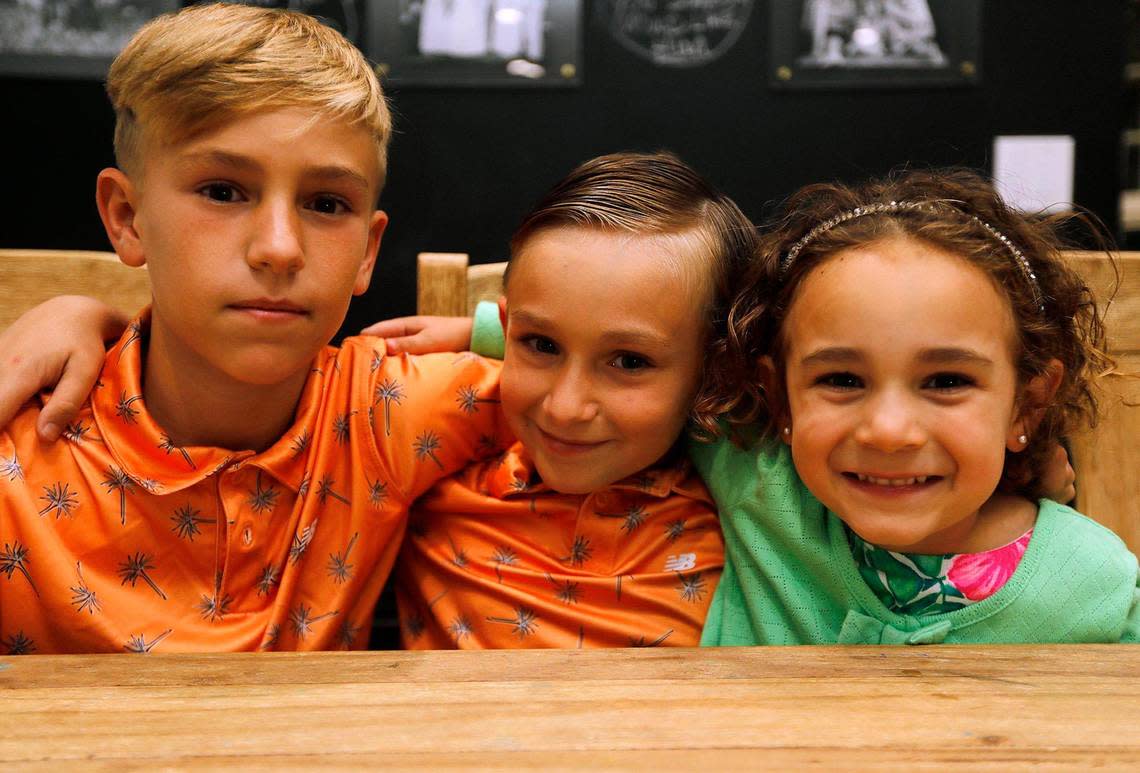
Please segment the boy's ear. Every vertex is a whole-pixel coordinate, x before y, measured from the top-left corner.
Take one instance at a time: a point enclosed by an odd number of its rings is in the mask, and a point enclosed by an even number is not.
[[[99,213],[112,246],[122,263],[136,268],[145,264],[145,254],[136,226],[137,202],[137,190],[125,173],[116,168],[105,168],[98,174],[96,186],[96,201]]]
[[[499,311],[500,324],[505,335],[507,327],[507,303],[505,295],[500,295],[497,302]]]
[[[371,217],[368,230],[368,237],[365,257],[358,270],[353,289],[353,295],[361,295],[368,289],[376,261],[382,237],[388,223],[388,217],[384,211],[376,210]]]
[[[1015,418],[1010,427],[1007,437],[1007,449],[1016,452],[1024,450],[1027,445],[1019,440],[1021,436],[1030,437],[1042,419],[1061,383],[1064,373],[1064,366],[1059,360],[1053,359],[1047,363],[1042,373],[1031,378],[1023,387],[1019,396]]]

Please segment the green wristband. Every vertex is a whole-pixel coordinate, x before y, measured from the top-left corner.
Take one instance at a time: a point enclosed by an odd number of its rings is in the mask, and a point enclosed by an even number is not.
[[[505,345],[504,333],[500,320],[498,304],[491,301],[482,301],[478,303],[474,314],[470,348],[472,352],[485,356],[500,359],[504,357]]]

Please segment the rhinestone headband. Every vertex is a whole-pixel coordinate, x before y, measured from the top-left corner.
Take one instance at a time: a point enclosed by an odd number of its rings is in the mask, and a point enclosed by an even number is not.
[[[785,274],[803,248],[821,234],[845,222],[863,216],[891,212],[914,210],[934,211],[934,207],[928,202],[900,201],[892,201],[885,203],[876,203],[848,210],[816,225],[804,236],[794,243],[780,263],[780,275]],[[1003,233],[990,224],[971,214],[970,218],[1003,245],[1011,254],[1015,263],[1025,277],[1033,293],[1035,302],[1042,312],[1045,308],[1043,295],[1035,273],[1029,261],[1015,244]]]

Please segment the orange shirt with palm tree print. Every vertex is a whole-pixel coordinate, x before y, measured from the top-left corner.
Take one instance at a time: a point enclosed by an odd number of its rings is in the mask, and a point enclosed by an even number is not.
[[[683,456],[586,495],[561,494],[540,482],[522,444],[515,444],[503,456],[473,465],[436,485],[412,510],[407,537],[396,564],[396,583],[403,645],[409,649],[564,647],[696,646],[724,561],[724,544],[716,510],[703,484]]]
[[[101,377],[78,418],[56,444],[40,444],[34,432],[39,403],[29,404],[0,436],[0,653],[298,650],[361,648],[367,644],[373,607],[395,559],[411,502],[441,478],[498,449],[496,438],[509,437],[496,407],[500,364],[468,354],[386,358],[381,339],[348,338],[340,348],[328,347],[315,359],[289,431],[263,452],[175,446],[148,414],[141,390],[142,348],[148,324],[145,317],[134,322],[106,358]]]

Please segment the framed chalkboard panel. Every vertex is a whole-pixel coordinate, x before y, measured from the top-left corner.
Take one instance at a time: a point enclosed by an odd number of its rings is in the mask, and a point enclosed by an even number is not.
[[[770,58],[769,84],[783,88],[814,87],[905,87],[919,85],[966,85],[979,82],[980,0],[781,0],[770,3],[769,24]]]
[[[364,49],[387,82],[399,86],[576,86],[581,76],[582,0],[366,0],[368,17]]]
[[[699,67],[711,63],[729,51],[736,43],[748,23],[754,0],[597,0],[595,13],[612,37],[625,48],[659,66],[668,67]]]

